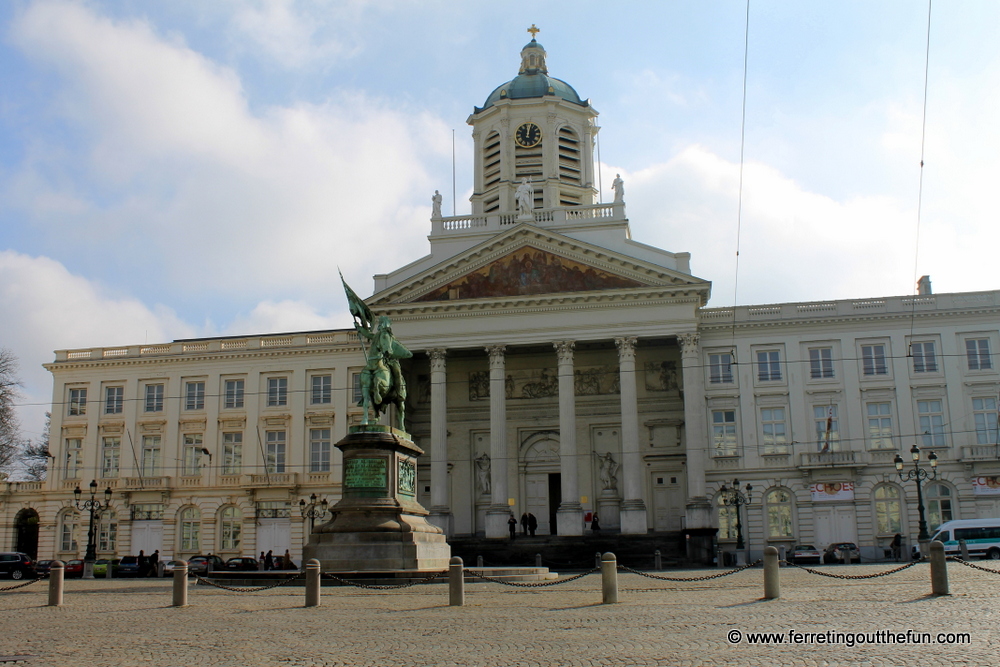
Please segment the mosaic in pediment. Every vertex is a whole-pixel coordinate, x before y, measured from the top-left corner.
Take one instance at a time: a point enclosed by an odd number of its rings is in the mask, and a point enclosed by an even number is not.
[[[527,247],[516,251],[457,279],[418,298],[418,302],[484,298],[643,287],[642,283],[607,272],[536,248]]]

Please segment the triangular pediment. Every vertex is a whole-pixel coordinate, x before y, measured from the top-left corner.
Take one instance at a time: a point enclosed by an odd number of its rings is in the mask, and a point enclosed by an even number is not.
[[[371,305],[382,306],[409,304],[429,306],[461,301],[490,300],[500,303],[511,299],[561,297],[574,294],[627,292],[634,293],[657,288],[705,290],[705,299],[711,284],[687,274],[601,248],[533,225],[524,224],[461,253],[374,296]]]

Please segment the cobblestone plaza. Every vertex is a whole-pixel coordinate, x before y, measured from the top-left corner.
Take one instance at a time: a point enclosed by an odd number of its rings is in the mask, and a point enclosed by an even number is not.
[[[0,658],[23,655],[26,664],[60,666],[313,665],[587,665],[995,665],[1000,655],[1000,612],[996,609],[1000,576],[951,563],[949,569],[952,596],[931,597],[928,564],[920,563],[904,571],[874,579],[834,579],[791,568],[781,569],[782,595],[777,600],[762,601],[762,570],[756,568],[704,582],[667,582],[619,572],[620,603],[602,606],[599,573],[553,587],[518,588],[489,583],[467,584],[465,607],[449,607],[447,585],[429,584],[398,590],[376,591],[347,587],[323,588],[322,607],[303,608],[304,588],[286,586],[255,594],[241,594],[204,586],[191,586],[188,608],[172,608],[170,580],[67,581],[64,607],[47,607],[47,582],[0,594]],[[798,638],[805,643],[787,644],[790,633],[884,633],[930,633],[929,641],[850,645],[842,639]],[[859,575],[887,571],[889,564],[822,568],[829,573]],[[757,632],[780,633],[785,643],[750,644],[749,634]],[[957,643],[939,643],[938,633],[969,633]],[[710,570],[661,573],[681,577],[715,574]]]

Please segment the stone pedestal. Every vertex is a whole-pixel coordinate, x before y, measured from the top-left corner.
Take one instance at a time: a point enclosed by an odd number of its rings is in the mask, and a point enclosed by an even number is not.
[[[601,494],[597,502],[597,513],[599,518],[599,522],[602,529],[617,530],[621,529],[620,505],[621,499],[614,490],[604,490]]]
[[[647,511],[643,502],[640,498],[636,500],[627,500],[622,503],[621,514],[621,534],[645,534],[648,532],[647,521]]]
[[[324,571],[444,570],[449,567],[450,549],[442,530],[427,521],[428,512],[416,501],[416,458],[423,453],[405,433],[383,426],[351,426],[350,433],[336,445],[343,453],[343,497],[332,509],[333,519],[315,530],[303,551],[303,560],[318,559]]]

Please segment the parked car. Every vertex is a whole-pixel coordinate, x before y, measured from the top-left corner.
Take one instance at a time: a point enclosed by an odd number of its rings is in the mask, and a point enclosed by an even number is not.
[[[819,565],[822,561],[822,553],[812,545],[804,544],[795,546],[791,555],[791,562],[795,564],[813,563]]]
[[[227,560],[225,566],[227,570],[241,571],[257,571],[260,569],[258,560],[251,557],[234,557]]]
[[[34,562],[30,556],[21,552],[2,552],[0,555],[0,575],[8,576],[16,580],[27,578],[34,578],[37,576]]]
[[[36,575],[40,577],[48,574],[51,568],[52,560],[39,560],[35,564]]]
[[[213,571],[226,569],[225,563],[219,556],[213,555],[201,555],[190,558],[189,562],[189,573],[204,576],[211,570]]]
[[[860,562],[860,551],[856,544],[852,543],[840,542],[842,543],[833,543],[827,546],[824,552],[823,558],[823,562],[828,564],[833,563],[843,564],[849,555],[851,562],[855,563]]]
[[[64,578],[80,578],[83,576],[84,566],[84,561],[79,559],[74,559],[66,562],[64,568]]]
[[[120,559],[117,569],[114,571],[113,576],[120,577],[137,577],[139,574],[138,556],[125,556]]]
[[[172,577],[176,566],[178,561],[174,560],[164,561],[163,568],[163,577]]]
[[[98,559],[93,566],[93,573],[95,577],[107,578],[107,570],[109,566],[112,568],[112,578],[119,576],[119,567],[120,559]]]

